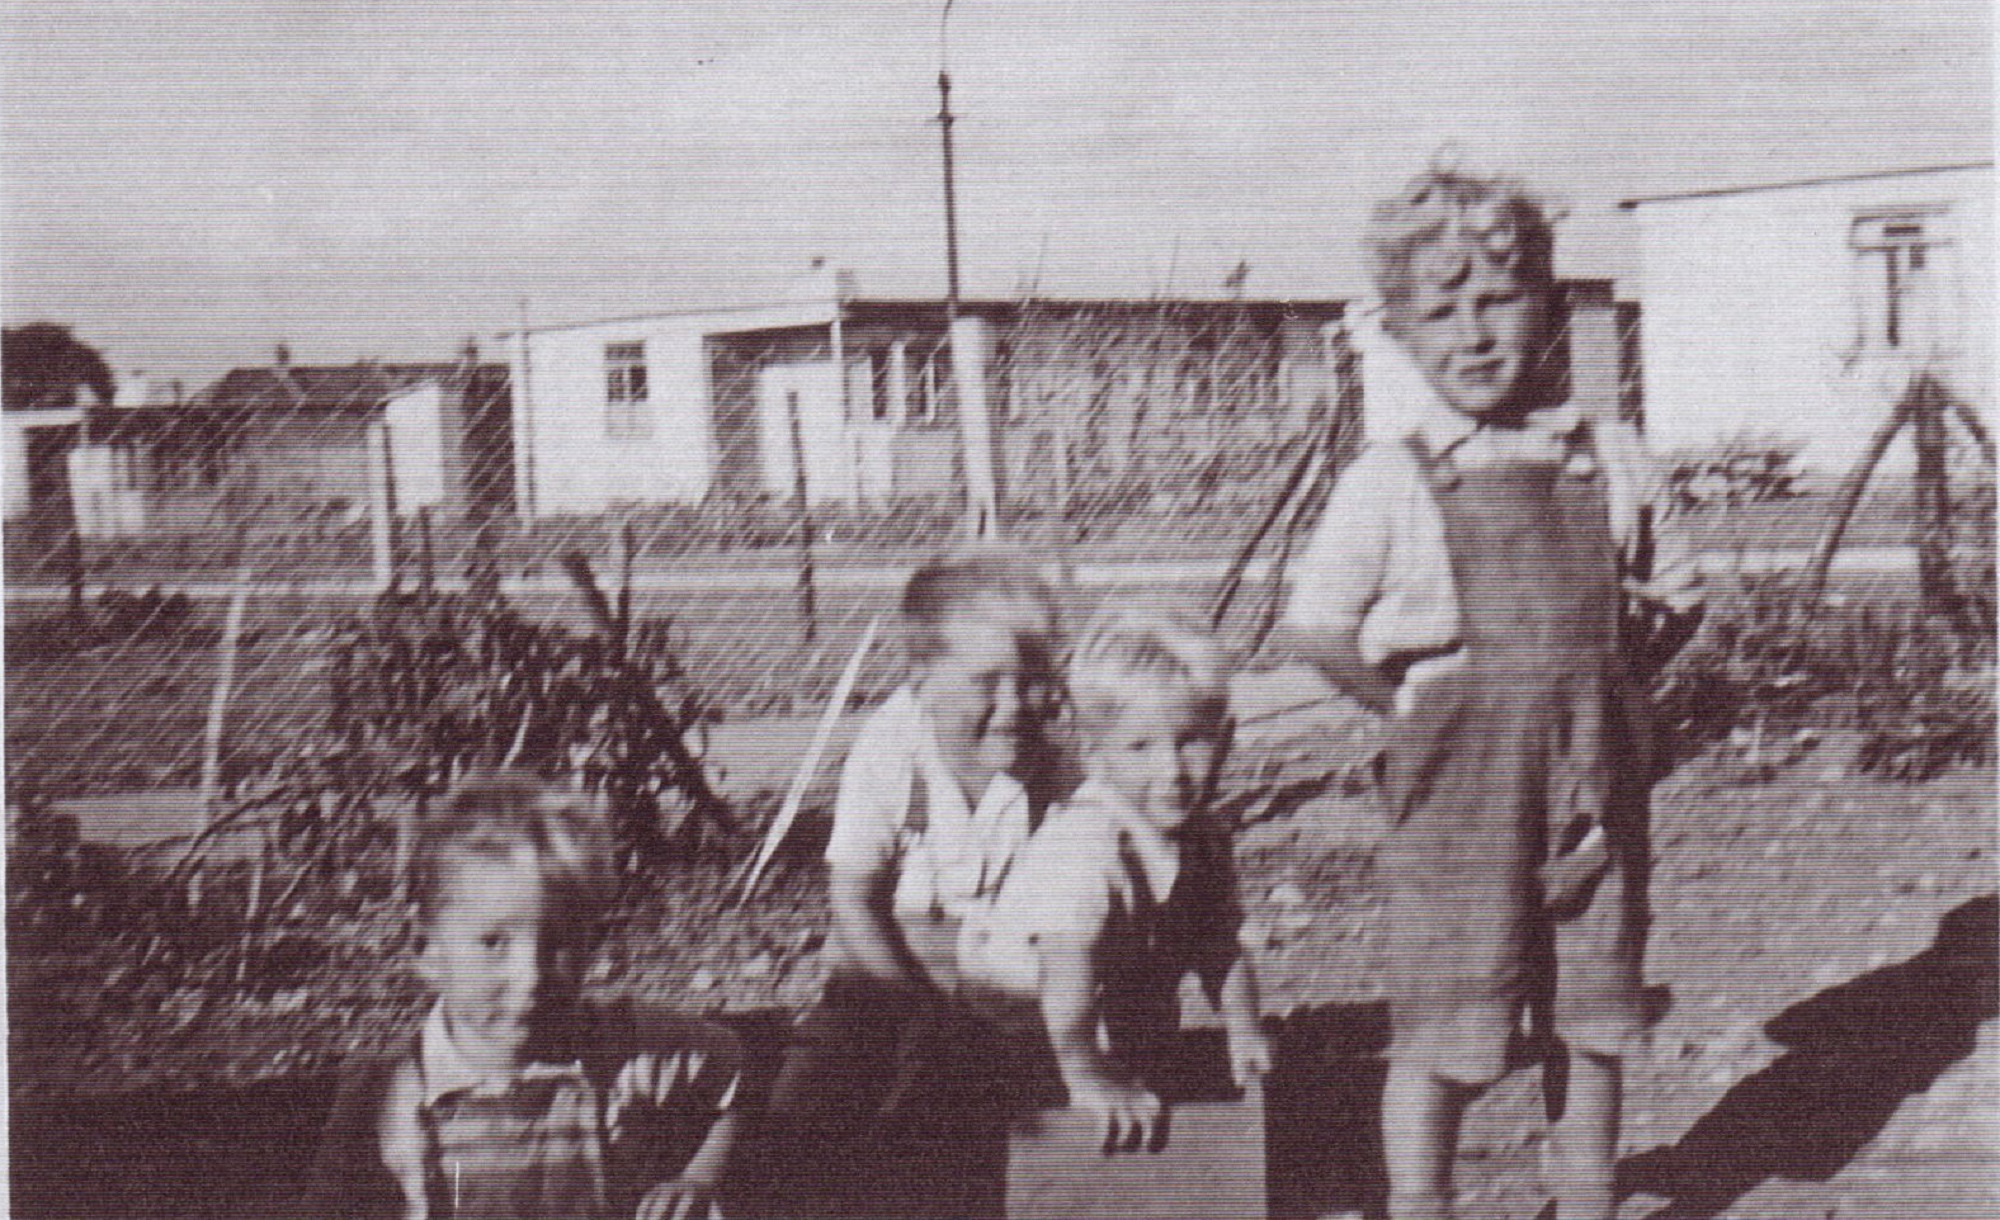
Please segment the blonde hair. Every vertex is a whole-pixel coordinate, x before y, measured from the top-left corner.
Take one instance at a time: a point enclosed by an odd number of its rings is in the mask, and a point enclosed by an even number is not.
[[[1218,722],[1227,717],[1229,660],[1212,636],[1164,616],[1124,613],[1100,617],[1085,631],[1073,649],[1067,671],[1068,693],[1080,730],[1087,739],[1104,733],[1131,704],[1134,690],[1170,685],[1187,694],[1205,718],[1211,716]]]
[[[596,803],[584,794],[563,788],[522,772],[497,770],[475,771],[464,777],[420,828],[412,859],[411,894],[420,916],[428,921],[447,897],[456,867],[470,860],[506,861],[525,849],[536,860],[553,924],[581,938],[594,929],[610,899],[612,873],[608,829]]]
[[[1554,215],[1552,209],[1516,180],[1503,177],[1482,177],[1435,165],[1411,180],[1402,191],[1374,206],[1363,239],[1372,280],[1385,301],[1394,304],[1406,299],[1414,286],[1413,256],[1424,247],[1450,245],[1461,259],[1452,275],[1462,274],[1476,259],[1509,272],[1526,285],[1553,286]]]

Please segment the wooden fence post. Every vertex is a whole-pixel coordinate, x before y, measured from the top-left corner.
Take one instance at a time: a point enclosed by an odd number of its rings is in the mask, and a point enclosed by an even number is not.
[[[813,540],[815,528],[809,500],[809,488],[797,391],[786,391],[787,419],[791,443],[799,541],[799,592],[804,640],[808,643],[815,641],[817,625]]]

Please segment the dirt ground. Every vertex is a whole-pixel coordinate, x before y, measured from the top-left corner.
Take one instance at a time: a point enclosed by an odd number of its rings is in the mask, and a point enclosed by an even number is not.
[[[2000,1215],[2000,1057],[1996,1047],[1996,801],[1992,768],[1957,771],[1915,786],[1856,777],[1849,737],[1719,749],[1676,770],[1655,801],[1656,878],[1649,975],[1670,1002],[1647,1051],[1630,1063],[1623,1148],[1624,1220],[1987,1219]],[[410,1009],[408,981],[386,978],[329,996],[302,986],[276,991],[218,1024],[195,1001],[136,1016],[108,1011],[85,960],[9,962],[15,1204],[18,1215],[260,1215],[282,1198],[282,1179],[232,1202],[215,1181],[249,1181],[257,1164],[302,1166],[311,1103],[331,1057]],[[1282,1022],[1280,1076],[1271,1086],[1272,1193],[1275,1216],[1375,1214],[1382,1189],[1373,1114],[1387,1025],[1380,1002],[1380,918],[1368,874],[1380,823],[1370,794],[1327,773],[1330,759],[1360,759],[1363,727],[1299,670],[1246,675],[1236,691],[1243,736],[1231,787],[1258,789],[1238,851],[1271,1015]],[[606,990],[780,1022],[817,988],[824,910],[807,817],[801,846],[757,903],[736,909],[713,883],[678,888],[614,939],[599,979]],[[1464,1215],[1536,1216],[1542,1125],[1534,1072],[1513,1075],[1475,1106],[1461,1149]],[[812,722],[799,717],[735,725],[712,744],[732,793],[781,789]],[[208,1089],[175,1095],[179,1114],[219,1115],[200,1146],[163,1138],[130,1090],[143,1083]],[[231,1129],[261,1140],[254,1155],[229,1148]]]

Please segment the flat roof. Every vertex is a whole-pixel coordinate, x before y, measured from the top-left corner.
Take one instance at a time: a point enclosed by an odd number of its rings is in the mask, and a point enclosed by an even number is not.
[[[1617,205],[1620,210],[1632,210],[1642,205],[1836,184],[1847,182],[1913,176],[1992,168],[1995,162],[1988,160],[1883,171],[1863,172],[1828,176],[1774,183],[1757,184],[1634,198],[1620,201]]]

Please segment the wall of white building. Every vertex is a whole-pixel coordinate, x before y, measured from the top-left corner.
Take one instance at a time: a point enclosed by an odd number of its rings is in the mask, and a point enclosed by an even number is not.
[[[1854,462],[1914,367],[1929,367],[1990,419],[1993,401],[1994,257],[1990,167],[1881,176],[1640,203],[1635,208],[1640,236],[1643,373],[1647,423],[1653,445],[1660,450],[1711,448],[1737,438],[1769,438],[1797,444],[1808,468],[1842,471]],[[1884,213],[1923,215],[1929,247],[1906,305],[1900,351],[1864,342],[1864,334],[1880,330],[1885,289],[1880,259],[1855,251],[1856,219]],[[1908,466],[1906,439],[1891,453],[1891,467]]]
[[[386,401],[385,414],[397,514],[406,515],[421,507],[436,507],[446,500],[446,478],[444,444],[443,387],[431,380],[405,390]]]
[[[751,309],[660,315],[529,331],[514,339],[512,378],[518,504],[530,516],[599,512],[624,504],[695,503],[707,495],[716,465],[704,342],[710,335],[735,331],[831,324],[836,306],[829,298]],[[607,346],[643,344],[646,390],[644,404],[627,404],[615,420],[608,394]]]

